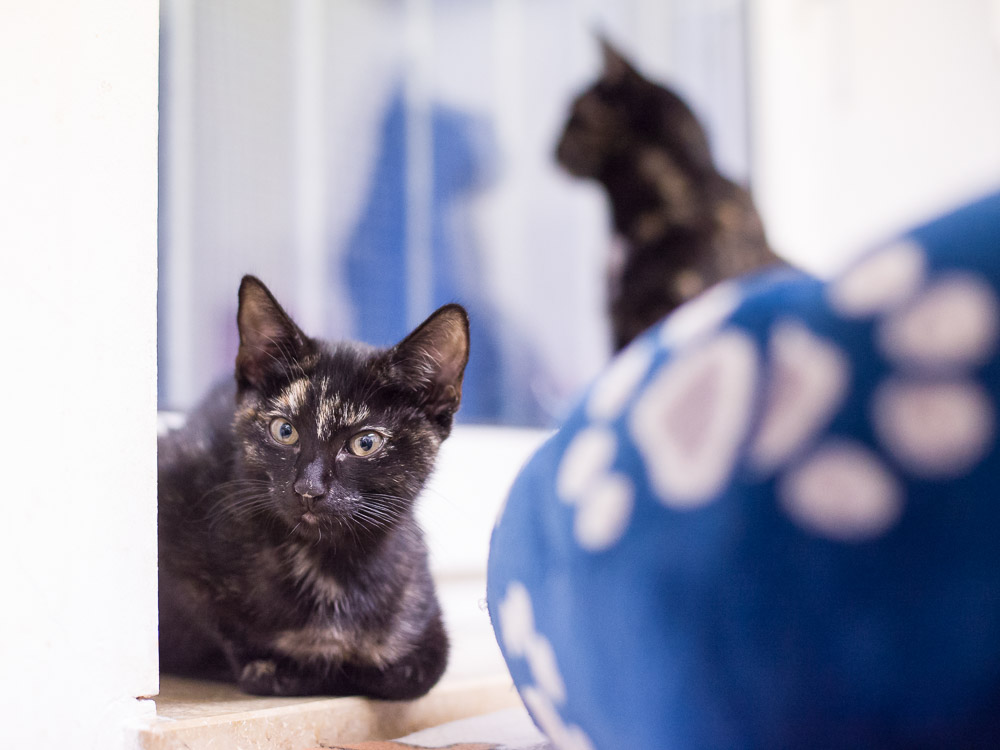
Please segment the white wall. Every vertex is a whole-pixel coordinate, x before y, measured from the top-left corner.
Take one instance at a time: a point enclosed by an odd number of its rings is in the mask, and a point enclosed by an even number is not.
[[[994,0],[759,0],[750,3],[751,85],[753,188],[773,242],[783,254],[820,272],[841,265],[848,252],[1000,185],[1000,2]]]
[[[516,476],[530,457],[551,434],[550,430],[472,425],[457,425],[450,436],[442,445],[434,473],[418,504],[418,516],[429,545],[432,570],[439,580],[459,577],[485,579],[490,538],[496,521]]]
[[[113,748],[120,744],[122,720],[150,709],[135,697],[157,691],[155,569],[155,375],[157,52],[158,7],[155,0],[91,0],[86,3],[4,0],[0,6],[0,303],[3,336],[0,388],[3,404],[0,561],[0,748]]]

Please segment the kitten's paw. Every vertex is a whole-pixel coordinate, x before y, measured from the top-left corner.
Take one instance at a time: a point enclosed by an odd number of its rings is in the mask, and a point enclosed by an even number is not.
[[[243,666],[238,679],[238,687],[245,692],[258,695],[274,695],[278,686],[276,663],[271,660],[261,659],[249,662]]]
[[[295,696],[318,694],[323,692],[317,684],[315,676],[301,672],[293,665],[286,663],[280,664],[270,659],[259,659],[248,662],[242,667],[237,682],[239,688],[245,692],[256,695]]]

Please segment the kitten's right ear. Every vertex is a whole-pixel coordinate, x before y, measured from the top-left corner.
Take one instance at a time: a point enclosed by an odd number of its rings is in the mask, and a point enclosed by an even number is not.
[[[422,392],[421,402],[425,410],[447,429],[460,404],[464,371],[469,359],[470,339],[468,314],[459,304],[449,304],[440,308],[405,339],[390,350],[388,359],[408,385]]]
[[[236,380],[241,389],[246,387],[259,388],[271,373],[291,370],[296,361],[309,353],[311,346],[310,341],[281,307],[265,285],[256,277],[248,275],[243,277],[239,290],[239,304],[237,318],[240,342],[236,362]]]
[[[641,76],[619,51],[613,46],[605,36],[598,34],[598,39],[602,52],[604,66],[602,79],[613,84],[620,83],[630,76]]]

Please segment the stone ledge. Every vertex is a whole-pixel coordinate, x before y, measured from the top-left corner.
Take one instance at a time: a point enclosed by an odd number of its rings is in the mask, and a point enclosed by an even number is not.
[[[127,747],[139,750],[204,750],[224,748],[247,750],[299,750],[367,740],[394,738],[458,719],[484,714],[522,705],[508,676],[466,679],[446,679],[424,697],[414,701],[391,702],[355,698],[280,698],[247,696],[232,686],[170,677],[163,678],[155,717],[138,721],[128,728]]]

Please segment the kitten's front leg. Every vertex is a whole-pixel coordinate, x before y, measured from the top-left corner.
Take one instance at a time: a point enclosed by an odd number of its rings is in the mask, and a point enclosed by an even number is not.
[[[448,651],[448,641],[440,616],[436,616],[428,625],[412,651],[401,660],[384,668],[369,665],[301,663],[287,658],[270,655],[246,655],[238,660],[233,653],[234,674],[239,688],[249,694],[282,696],[321,695],[338,696],[357,695],[386,700],[409,700],[423,696],[438,682],[446,667]]]
[[[370,666],[344,665],[342,675],[351,683],[351,693],[387,700],[409,700],[423,696],[437,683],[446,668],[448,652],[448,640],[441,619],[438,615],[428,625],[415,647],[405,658],[383,669]]]

